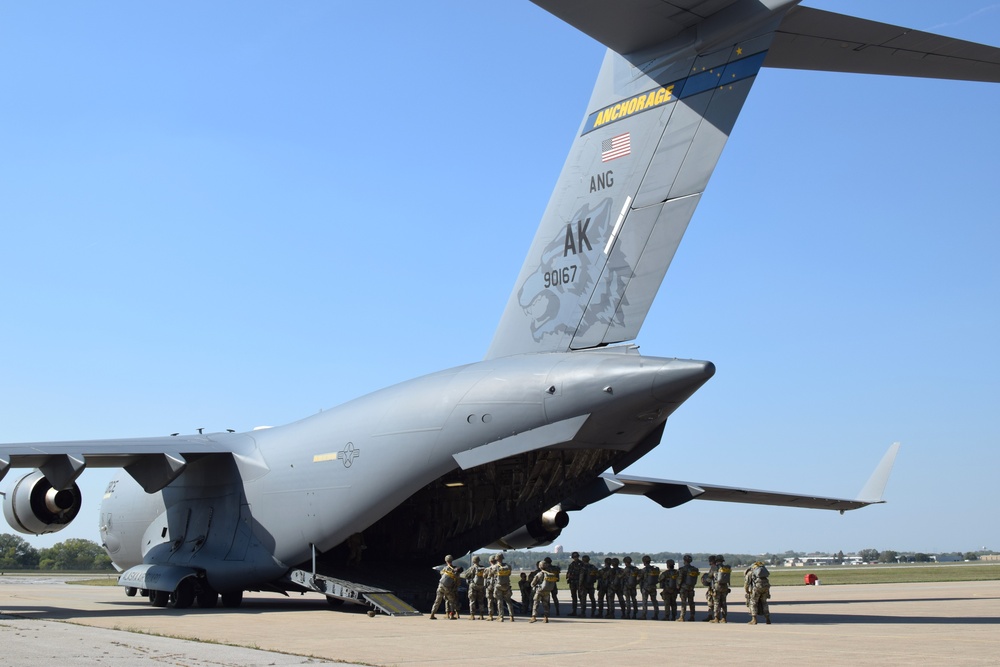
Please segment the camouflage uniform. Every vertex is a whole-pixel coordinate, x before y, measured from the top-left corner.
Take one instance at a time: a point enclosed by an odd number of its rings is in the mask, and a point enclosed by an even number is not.
[[[485,609],[485,578],[488,568],[480,565],[480,557],[476,554],[472,559],[472,564],[468,570],[463,575],[468,582],[468,593],[470,620],[474,620],[477,610],[481,621],[484,617]]]
[[[591,617],[594,617],[597,611],[597,604],[595,596],[595,585],[598,579],[599,571],[597,567],[590,563],[590,556],[584,555],[581,563],[579,583],[580,609],[580,615],[584,616],[586,612],[586,603],[588,596],[591,603]]]
[[[713,616],[712,622],[727,623],[727,597],[730,590],[731,572],[731,568],[726,564],[722,555],[716,556],[716,570],[713,576],[714,603]]]
[[[546,569],[556,577],[556,583],[560,580],[561,569],[559,566],[552,563],[551,557],[546,557],[543,559],[546,564]],[[560,616],[560,609],[558,597],[558,583],[550,592],[552,604],[554,607],[555,615]]]
[[[572,609],[569,615],[573,617],[577,616],[580,574],[583,564],[580,560],[578,552],[573,552],[570,559],[572,559],[567,568],[566,579],[570,592]]]
[[[658,603],[656,595],[656,589],[660,574],[659,568],[651,564],[651,557],[645,554],[642,558],[643,566],[641,569],[641,583],[640,587],[642,596],[643,608],[643,620],[648,619],[648,604],[651,599],[654,611],[651,620],[658,620]]]
[[[714,587],[714,577],[717,567],[715,554],[708,557],[709,567],[708,571],[702,574],[701,579],[703,585],[707,587],[705,595],[708,612],[708,617],[703,621],[710,621],[715,618],[714,613],[715,604],[714,599],[715,590]]]
[[[769,595],[769,573],[763,562],[757,561],[745,571],[745,582],[744,587],[748,609],[751,619],[748,624],[757,624],[757,615],[764,615],[766,624],[771,624],[768,601]]]
[[[597,594],[598,616],[605,616],[605,600],[607,600],[608,609],[613,612],[614,603],[612,598],[609,597],[610,585],[610,581],[613,574],[611,567],[611,558],[607,557],[604,561],[604,567],[598,571],[597,584]]]
[[[485,579],[485,588],[489,620],[493,621],[497,608],[497,602],[495,598],[495,574],[496,556],[492,554],[489,558],[490,564]]]
[[[678,582],[678,591],[680,599],[681,607],[677,620],[682,621],[686,620],[695,621],[694,590],[700,573],[698,569],[691,564],[692,557],[686,554],[683,559],[685,563],[678,570],[679,581]],[[685,612],[689,612],[689,617],[685,620]]]
[[[433,604],[429,618],[432,620],[436,619],[435,613],[444,600],[447,614],[450,619],[455,617],[457,606],[456,592],[458,585],[458,573],[452,565],[452,557],[449,555],[445,557],[445,565],[442,569],[438,587],[437,588],[435,600]]]
[[[525,572],[521,572],[519,584],[521,595],[521,601],[522,613],[525,615],[529,615],[532,604],[532,591],[531,584]]]
[[[636,619],[638,607],[637,594],[637,588],[640,578],[640,573],[639,568],[632,564],[632,560],[630,556],[625,556],[623,560],[624,564],[622,570],[623,593],[624,595],[623,618],[627,618]]]
[[[677,598],[679,590],[679,571],[674,567],[675,563],[671,558],[666,561],[667,569],[661,572],[659,576],[659,583],[661,590],[661,596],[664,601],[665,613],[664,620],[677,620]]]
[[[497,610],[502,623],[504,620],[504,611],[506,611],[510,621],[514,622],[513,606],[510,581],[511,567],[505,563],[503,554],[496,554],[496,562],[493,567],[494,589],[494,596],[497,606]]]
[[[535,600],[530,623],[537,621],[538,610],[541,605],[544,613],[544,620],[547,624],[549,613],[549,599],[551,591],[555,589],[557,580],[557,575],[547,570],[547,565],[544,561],[540,561],[538,565],[540,571],[533,577],[532,584]]]
[[[622,618],[626,618],[628,611],[624,597],[624,572],[620,566],[620,562],[618,558],[613,558],[611,572],[609,576],[609,610],[607,618],[614,618],[614,598],[617,597],[619,605],[622,611]]]

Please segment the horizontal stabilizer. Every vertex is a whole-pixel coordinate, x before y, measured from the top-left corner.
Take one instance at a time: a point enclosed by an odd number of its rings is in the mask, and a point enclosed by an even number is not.
[[[851,499],[723,486],[701,483],[606,474],[561,505],[566,509],[577,509],[615,493],[645,496],[664,507],[672,509],[692,500],[710,500],[724,502],[845,511],[885,502],[882,496],[899,447],[898,442],[891,445],[857,498]]]
[[[1000,48],[971,42],[806,7],[793,7],[786,15],[779,27],[764,63],[764,67],[978,81],[1000,83]]]

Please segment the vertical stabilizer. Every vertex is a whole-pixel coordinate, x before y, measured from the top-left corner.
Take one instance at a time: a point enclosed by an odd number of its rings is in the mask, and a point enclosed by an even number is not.
[[[627,58],[608,50],[584,118],[500,322],[487,358],[526,353],[590,348],[635,339],[763,61],[772,38],[774,25],[756,30],[760,36],[725,43],[706,52],[677,55],[676,45],[664,45]]]

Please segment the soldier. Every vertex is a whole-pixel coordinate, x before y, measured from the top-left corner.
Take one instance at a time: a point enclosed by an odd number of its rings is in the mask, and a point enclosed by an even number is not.
[[[472,558],[472,564],[468,570],[463,575],[468,582],[468,593],[470,620],[475,620],[477,608],[480,620],[483,620],[485,611],[485,576],[487,571],[486,567],[480,565],[480,556],[475,554]]]
[[[763,562],[756,560],[745,572],[745,582],[744,586],[747,604],[751,619],[748,624],[757,624],[757,615],[764,615],[766,625],[771,623],[767,599],[770,597],[769,588],[769,573]]]
[[[675,562],[671,559],[666,560],[666,569],[660,574],[659,583],[661,590],[661,596],[664,601],[665,613],[664,620],[677,620],[677,597],[679,590],[679,572],[675,567]]]
[[[588,596],[591,604],[590,614],[593,618],[597,610],[597,605],[595,597],[595,587],[598,577],[599,571],[595,565],[591,564],[589,555],[583,555],[581,564],[579,584],[580,606],[580,616],[586,616],[586,603]]]
[[[538,608],[541,606],[544,613],[544,622],[548,624],[549,612],[549,599],[551,591],[555,589],[557,580],[557,575],[547,570],[548,564],[543,560],[538,563],[538,572],[532,581],[532,585],[535,600],[530,622],[537,622]]]
[[[532,593],[531,584],[526,573],[521,571],[520,575],[519,586],[521,594],[521,601],[522,613],[525,615],[529,615],[532,604]]]
[[[571,561],[567,568],[566,579],[570,592],[572,609],[569,616],[573,617],[577,617],[578,600],[580,576],[580,572],[583,564],[579,557],[579,553],[574,551],[571,555]]]
[[[660,575],[660,569],[651,564],[651,557],[647,555],[642,556],[643,567],[641,570],[641,583],[640,587],[642,596],[643,606],[643,620],[647,619],[649,601],[652,600],[654,610],[652,620],[658,620],[658,602],[656,596],[656,591],[658,582]]]
[[[494,566],[494,596],[497,606],[497,610],[502,623],[504,620],[504,610],[506,609],[510,622],[514,622],[513,605],[511,594],[510,576],[512,570],[510,566],[504,563],[504,555],[500,553],[496,555],[496,563]]]
[[[710,622],[715,618],[714,613],[715,606],[714,601],[714,576],[717,568],[715,555],[708,556],[709,570],[701,575],[702,584],[706,587],[706,603],[708,611],[708,615],[703,621]]]
[[[490,621],[494,621],[494,615],[496,611],[497,603],[495,596],[495,574],[496,556],[492,554],[489,558],[489,564],[485,579],[485,588],[489,619]]]
[[[618,558],[612,558],[611,566],[612,564],[611,572],[609,576],[609,611],[608,618],[614,618],[614,598],[617,597],[619,605],[622,611],[622,619],[627,618],[628,610],[624,597],[624,572],[620,566],[620,562]]]
[[[557,583],[560,579],[561,567],[552,563],[552,558],[548,556],[544,558],[548,571],[556,576]],[[555,588],[552,589],[551,594],[551,600],[554,607],[556,617],[560,615],[560,609],[558,597],[558,582]]]
[[[676,621],[695,621],[694,591],[698,580],[699,572],[698,568],[692,565],[692,557],[689,553],[683,556],[684,564],[678,570],[678,591],[680,599],[681,609]],[[685,620],[685,612],[689,611],[689,617]]]
[[[726,564],[722,555],[716,555],[716,570],[713,576],[714,606],[712,622],[723,623],[727,623],[727,597],[730,590],[731,572],[731,568]]]
[[[613,613],[614,601],[608,597],[610,589],[610,581],[613,574],[611,567],[612,560],[609,556],[604,559],[604,567],[598,571],[597,586],[598,616],[605,616],[605,600],[607,600],[608,609]]]
[[[442,602],[445,601],[445,607],[449,619],[453,619],[457,617],[457,613],[451,610],[457,609],[457,601],[455,593],[458,586],[458,573],[452,565],[452,555],[445,555],[445,564],[441,571],[441,575],[437,589],[435,600],[433,604],[429,619],[436,620],[435,614]]]
[[[625,556],[623,559],[622,578],[624,599],[623,614],[623,618],[627,618],[636,619],[638,606],[637,597],[637,588],[640,578],[640,573],[638,568],[632,564],[632,560],[630,556]]]

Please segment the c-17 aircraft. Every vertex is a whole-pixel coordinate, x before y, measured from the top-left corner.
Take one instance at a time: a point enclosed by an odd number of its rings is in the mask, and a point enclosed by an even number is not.
[[[56,532],[75,519],[81,504],[76,478],[88,467],[122,468],[105,491],[100,513],[100,539],[122,574],[120,582],[130,592],[144,589],[155,606],[238,605],[245,590],[318,591],[333,599],[372,598],[393,585],[378,574],[398,570],[401,552],[413,568],[426,568],[447,553],[462,554],[481,547],[524,548],[554,541],[572,512],[615,493],[642,494],[669,508],[697,498],[845,511],[880,502],[897,447],[892,445],[861,494],[852,500],[621,475],[660,443],[669,416],[715,373],[712,362],[640,355],[633,344],[760,68],[793,68],[1000,82],[1000,49],[799,6],[790,0],[689,0],[600,3],[536,0],[544,8],[609,48],[561,174],[484,360],[400,383],[288,425],[242,433],[195,434],[146,438],[0,445],[0,473],[28,468],[27,475],[12,475],[3,510],[11,527],[29,534]],[[348,545],[361,536],[368,548],[363,567],[345,566]]]

